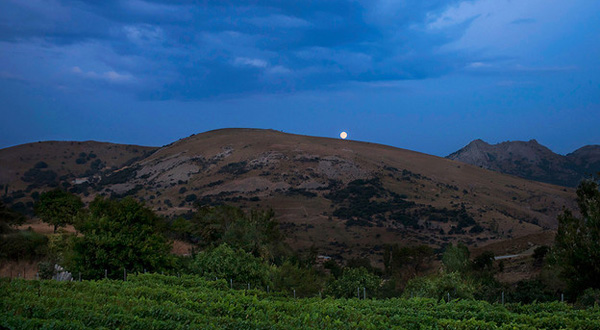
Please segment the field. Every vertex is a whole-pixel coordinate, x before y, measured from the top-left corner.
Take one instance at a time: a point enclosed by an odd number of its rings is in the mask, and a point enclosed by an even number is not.
[[[19,329],[115,329],[119,328],[148,329],[296,329],[304,328],[331,329],[560,329],[600,329],[600,308],[579,310],[565,303],[537,303],[529,305],[511,304],[491,304],[479,301],[455,300],[448,302],[422,298],[404,299],[372,300],[318,298],[298,299],[277,293],[269,294],[261,290],[231,290],[226,280],[208,281],[188,275],[181,277],[149,274],[130,276],[126,282],[112,280],[71,282],[11,280],[0,280],[0,328]]]

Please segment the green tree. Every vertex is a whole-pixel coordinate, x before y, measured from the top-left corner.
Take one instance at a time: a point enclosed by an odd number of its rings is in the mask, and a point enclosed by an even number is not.
[[[326,289],[326,293],[338,298],[342,297],[347,298],[357,297],[359,290],[361,298],[363,295],[363,288],[365,288],[368,294],[371,296],[375,295],[381,283],[381,279],[377,276],[370,273],[364,268],[346,268],[340,278],[329,282]]]
[[[280,291],[291,292],[291,290],[295,290],[298,297],[308,297],[317,295],[322,289],[325,283],[326,277],[318,272],[313,268],[301,267],[288,261],[275,269],[273,283],[275,288]]]
[[[14,229],[10,227],[18,226],[24,223],[25,218],[21,213],[16,212],[9,208],[0,200],[0,234],[4,234],[12,232]]]
[[[45,222],[54,226],[54,232],[56,233],[57,228],[66,226],[68,224],[73,224],[75,216],[79,213],[83,206],[83,204],[80,198],[68,192],[59,189],[55,189],[41,194],[38,201],[35,206],[35,213]]]
[[[579,293],[588,288],[600,288],[600,192],[598,188],[598,183],[594,180],[585,180],[580,183],[577,190],[577,202],[581,216],[575,216],[570,210],[566,210],[558,217],[559,225],[557,234],[555,238],[554,253],[562,274],[572,293]]]
[[[470,254],[467,247],[461,243],[460,243],[455,246],[451,244],[447,247],[442,257],[442,262],[445,268],[448,273],[456,272],[465,273],[471,269],[471,264],[469,258]]]
[[[264,287],[270,284],[270,275],[269,266],[264,263],[260,258],[255,257],[241,249],[235,249],[224,243],[215,248],[212,248],[197,254],[194,260],[190,265],[190,270],[194,273],[209,278],[231,279],[237,283],[249,283],[254,286],[258,285]]]
[[[97,279],[103,277],[106,268],[110,277],[119,278],[125,268],[128,272],[157,271],[169,270],[174,264],[175,258],[170,253],[172,245],[163,234],[164,222],[150,210],[130,197],[120,200],[107,200],[98,196],[90,205],[88,213],[81,216],[81,220],[77,222],[76,227],[83,235],[73,238],[73,252],[69,259],[69,264],[74,272],[81,272],[83,277]]]
[[[274,218],[273,210],[264,211],[256,210],[247,213],[236,207],[223,205],[214,207],[205,206],[200,208],[192,220],[195,234],[201,237],[205,246],[215,246],[225,243],[235,249],[239,248],[256,256],[273,262],[280,261],[289,254],[289,250],[279,229],[279,224]]]

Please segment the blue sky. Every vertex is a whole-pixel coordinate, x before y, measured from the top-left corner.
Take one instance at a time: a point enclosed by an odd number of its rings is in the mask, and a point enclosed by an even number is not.
[[[318,136],[335,137],[344,129],[351,139],[387,144],[445,157],[477,137],[491,143],[535,139],[559,153],[567,153],[583,145],[600,143],[600,0],[482,0],[462,1],[378,0],[252,1],[230,0],[117,0],[95,1],[55,0],[3,0],[0,9],[0,147],[43,140],[93,140],[160,146],[195,133],[226,127],[257,127]]]

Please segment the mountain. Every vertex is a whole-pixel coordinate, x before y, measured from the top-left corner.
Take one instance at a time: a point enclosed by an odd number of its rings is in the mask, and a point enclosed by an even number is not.
[[[451,242],[461,242],[473,246],[481,246],[496,242],[542,233],[557,227],[556,217],[563,207],[574,208],[574,189],[526,180],[443,158],[383,145],[355,141],[287,134],[278,131],[253,129],[224,129],[194,135],[160,148],[89,144],[47,142],[49,147],[27,145],[0,150],[0,160],[10,159],[14,161],[0,163],[1,172],[13,174],[0,177],[6,192],[4,198],[14,205],[32,203],[36,193],[49,189],[46,180],[33,184],[24,172],[54,171],[61,176],[50,181],[81,195],[88,202],[98,193],[120,197],[129,195],[141,200],[164,216],[174,217],[194,210],[195,203],[206,204],[227,203],[245,208],[272,208],[291,246],[299,250],[315,247],[321,254],[346,257],[367,257],[379,261],[383,244],[426,244],[439,248]],[[105,166],[99,170],[91,165],[93,159],[100,159]],[[47,167],[36,169],[38,162],[45,162]],[[76,163],[81,157],[87,160],[85,164]],[[92,149],[96,157],[88,160]]]
[[[594,174],[600,172],[600,145],[589,145],[581,148],[571,153],[566,155],[567,159],[585,173],[582,173],[586,176],[590,174]]]
[[[600,145],[582,147],[573,153],[563,156],[555,153],[535,140],[507,142],[491,145],[479,139],[473,141],[463,148],[445,158],[459,161],[491,170],[513,175],[527,179],[565,186],[574,187],[584,178],[600,170]]]

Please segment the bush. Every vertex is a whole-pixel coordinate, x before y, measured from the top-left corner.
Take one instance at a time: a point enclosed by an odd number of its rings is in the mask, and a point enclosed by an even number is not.
[[[39,162],[34,165],[34,168],[39,169],[47,168],[48,166],[48,164],[42,161]]]
[[[298,297],[308,297],[317,295],[322,290],[324,283],[324,277],[319,275],[313,268],[302,268],[289,262],[286,262],[274,271],[273,282],[275,288],[279,291],[292,292],[290,291],[295,290]]]
[[[464,273],[471,268],[471,264],[469,258],[470,254],[468,248],[460,242],[457,246],[449,245],[444,253],[442,257],[442,261],[446,271],[449,273],[457,272]]]
[[[592,307],[596,306],[600,304],[600,289],[588,288],[578,297],[577,301],[577,305],[578,305],[582,307]]]
[[[197,254],[194,260],[190,265],[190,271],[195,274],[203,276],[210,279],[218,278],[230,280],[231,278],[234,282],[241,283],[249,283],[253,286],[260,286],[265,287],[270,284],[270,274],[269,267],[258,258],[253,256],[241,249],[234,249],[226,244],[222,244],[217,247]]]
[[[515,290],[511,292],[507,298],[511,302],[519,302],[525,304],[529,304],[534,302],[548,302],[557,300],[558,296],[553,292],[550,291],[543,282],[538,279],[531,280],[524,280],[517,283]]]
[[[450,272],[435,276],[423,277],[419,277],[409,281],[403,295],[405,298],[414,297],[424,297],[438,299],[447,299],[449,293],[450,295],[450,299],[473,299],[476,287],[472,281],[468,278],[463,276],[457,272]]]
[[[364,268],[349,268],[345,269],[342,275],[339,279],[330,281],[327,285],[326,293],[337,298],[348,298],[357,297],[358,292],[363,297],[363,288],[365,288],[369,296],[374,296],[377,292],[381,283],[380,278],[370,273]]]
[[[48,238],[41,234],[30,231],[20,231],[15,233],[4,235],[0,241],[0,260],[34,260],[46,256],[48,251]]]

